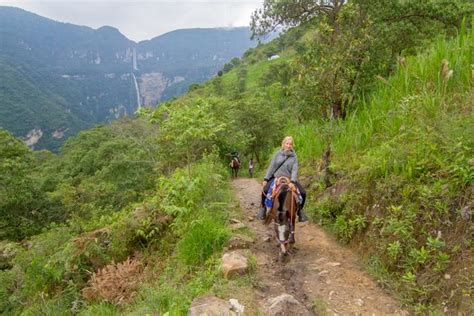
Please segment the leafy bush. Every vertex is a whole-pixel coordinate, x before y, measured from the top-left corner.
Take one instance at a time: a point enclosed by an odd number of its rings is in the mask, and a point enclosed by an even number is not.
[[[4,130],[0,129],[0,239],[20,240],[21,239],[39,232],[48,222],[50,215],[43,208],[46,204],[44,193],[39,190],[38,179],[33,176],[31,171],[37,166],[32,153],[25,144],[20,141]]]
[[[155,182],[153,167],[157,149],[150,140],[155,137],[155,128],[150,124],[142,120],[133,121],[123,120],[122,122],[100,127],[80,133],[77,137],[69,139],[63,147],[61,155],[44,160],[37,175],[41,179],[43,191],[48,195],[51,206],[50,210],[61,214],[60,220],[64,221],[72,216],[89,219],[101,214],[106,214],[142,199],[147,193],[153,189]]]
[[[87,286],[82,291],[83,296],[87,301],[101,300],[118,305],[126,304],[133,300],[141,280],[141,272],[142,268],[140,262],[134,259],[128,259],[123,262],[115,264],[108,265],[94,273],[88,282]]]
[[[228,238],[229,233],[223,223],[216,225],[215,217],[211,214],[201,214],[202,218],[199,218],[192,222],[188,231],[178,243],[177,246],[177,253],[179,260],[188,265],[196,265],[204,263],[210,256],[217,252],[221,251]]]

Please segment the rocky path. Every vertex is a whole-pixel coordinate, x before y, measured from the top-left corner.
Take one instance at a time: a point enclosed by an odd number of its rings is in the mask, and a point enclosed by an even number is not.
[[[255,240],[250,249],[257,259],[257,277],[259,281],[255,294],[262,302],[285,293],[289,294],[306,307],[310,315],[315,313],[325,315],[409,315],[400,306],[398,302],[376,284],[360,267],[357,255],[339,244],[314,223],[298,223],[296,227],[296,246],[299,250],[290,257],[286,263],[276,263],[278,249],[274,240],[272,225],[264,226],[262,222],[255,219],[255,215],[259,204],[258,197],[261,189],[259,184],[255,179],[239,178],[232,181],[232,185],[243,212],[245,212],[244,222],[255,234]]]

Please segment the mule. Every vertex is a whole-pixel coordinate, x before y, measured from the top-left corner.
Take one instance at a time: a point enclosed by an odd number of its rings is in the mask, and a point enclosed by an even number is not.
[[[297,213],[297,194],[295,186],[290,186],[290,179],[285,177],[281,177],[275,180],[276,182],[272,195],[273,204],[265,219],[265,224],[267,225],[274,220],[274,229],[277,241],[279,245],[280,252],[279,250],[278,260],[282,261],[288,254],[292,252],[295,241],[295,225]]]
[[[236,177],[238,176],[238,172],[240,167],[240,163],[237,157],[233,157],[229,165],[231,169],[231,173],[232,177]]]

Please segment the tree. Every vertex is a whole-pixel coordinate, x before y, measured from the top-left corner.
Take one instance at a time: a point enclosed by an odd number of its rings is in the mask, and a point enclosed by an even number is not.
[[[427,40],[443,34],[456,34],[464,18],[470,19],[474,12],[474,2],[462,0],[434,0],[412,1],[389,1],[367,0],[356,0],[355,2],[371,19],[376,28],[375,32],[375,36],[384,42],[391,49],[393,57],[406,53],[415,53],[416,48],[426,44]]]
[[[244,67],[239,67],[237,71],[237,81],[234,87],[233,92],[233,98],[236,99],[241,98],[243,93],[244,93],[246,88],[247,74],[247,69]]]
[[[291,66],[288,62],[284,61],[276,61],[271,64],[266,72],[262,76],[260,80],[260,85],[264,87],[269,86],[275,82],[279,82],[283,86],[287,86],[290,82],[293,77],[294,77],[295,73]]]
[[[41,224],[37,222],[41,215],[39,208],[41,204],[41,199],[38,194],[35,183],[30,175],[34,166],[32,153],[25,144],[4,130],[0,130],[0,239],[20,239],[36,232],[41,228]]]
[[[161,131],[158,140],[161,144],[161,148],[166,148],[166,152],[162,151],[163,160],[169,163],[174,164],[185,162],[188,167],[189,176],[191,177],[191,163],[195,161],[203,155],[206,150],[210,152],[218,137],[219,133],[225,130],[227,126],[218,117],[218,113],[211,110],[212,106],[207,100],[199,99],[189,105],[174,106],[172,111],[167,108],[160,109],[167,112],[167,118],[161,123]]]
[[[211,80],[211,84],[213,88],[215,94],[219,96],[220,96],[224,93],[223,86],[222,77],[218,76]]]
[[[247,136],[248,140],[247,149],[248,153],[255,157],[257,161],[260,161],[260,154],[272,148],[283,136],[283,131],[277,128],[284,119],[283,115],[275,106],[268,98],[262,95],[242,100],[238,105],[236,112],[236,123]]]
[[[230,62],[226,63],[223,68],[221,72],[222,73],[226,73],[233,69],[235,67],[239,66],[241,62],[241,60],[239,58],[235,57],[231,59]]]
[[[188,92],[191,92],[199,89],[203,87],[199,84],[197,83],[193,83],[189,85],[188,88]],[[221,76],[222,74],[219,75],[219,72],[218,75],[219,76]]]
[[[459,0],[433,0],[413,1],[389,0],[385,1],[375,0],[355,0],[351,2],[334,0],[330,1],[302,0],[265,0],[263,9],[256,10],[252,17],[252,30],[254,36],[259,36],[272,30],[278,26],[289,27],[299,25],[313,28],[318,31],[312,33],[312,38],[306,41],[305,49],[299,49],[300,54],[295,66],[298,80],[294,81],[292,89],[295,103],[299,108],[302,117],[321,115],[328,117],[344,117],[354,100],[372,87],[376,75],[387,76],[393,69],[399,55],[413,53],[420,47],[440,34],[453,34],[465,16],[472,16],[473,3]]]
[[[318,32],[313,32],[313,37],[307,42],[305,51],[296,58],[295,66],[298,77],[293,81],[291,90],[296,98],[296,105],[299,109],[302,117],[311,117],[318,116],[327,117],[344,118],[347,110],[353,100],[364,77],[369,77],[372,81],[374,74],[374,69],[378,70],[375,64],[377,60],[375,54],[381,54],[385,52],[373,50],[375,39],[373,35],[369,18],[354,5],[348,3],[339,13],[337,35],[335,30],[326,19],[319,20],[317,26]]]
[[[104,211],[118,210],[126,204],[139,200],[154,186],[155,182],[154,168],[158,149],[156,142],[156,127],[144,119],[140,118],[135,120],[125,119],[110,124],[85,131],[74,137],[67,140],[63,147],[59,156],[46,162],[39,168],[41,189],[46,194],[51,205],[49,213],[57,214],[56,218],[63,221],[74,215],[81,218],[86,218]],[[145,115],[146,111],[141,111],[139,115]]]
[[[252,38],[260,38],[280,27],[286,28],[300,25],[310,21],[314,18],[322,15],[326,16],[333,25],[336,23],[338,14],[342,7],[347,1],[345,0],[265,0],[263,4],[263,8],[258,9],[253,12],[251,19],[251,24]]]

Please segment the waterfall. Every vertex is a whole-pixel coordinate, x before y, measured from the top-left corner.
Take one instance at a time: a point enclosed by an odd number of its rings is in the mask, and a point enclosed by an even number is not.
[[[133,70],[138,70],[137,65],[136,49],[137,48],[133,48],[133,61],[132,59],[133,65]]]
[[[130,74],[132,75],[135,87],[137,99],[137,109],[140,109],[141,108],[140,95],[138,84],[135,76],[133,72]]]

